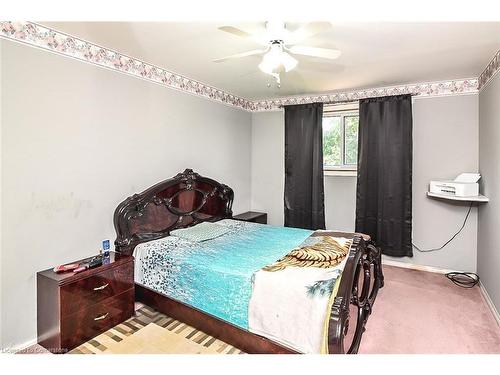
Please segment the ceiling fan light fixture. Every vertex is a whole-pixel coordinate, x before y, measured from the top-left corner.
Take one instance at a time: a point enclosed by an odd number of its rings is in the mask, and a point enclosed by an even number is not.
[[[273,74],[273,66],[267,63],[263,60],[258,66],[261,71],[267,74]]]
[[[265,73],[272,74],[279,73],[283,71],[288,72],[296,67],[299,62],[289,54],[283,51],[280,45],[280,48],[273,48],[267,53],[264,56],[261,63],[259,65],[259,69]]]
[[[298,62],[296,59],[286,52],[282,52],[282,63],[284,67],[286,72],[288,72],[293,69],[297,66]]]

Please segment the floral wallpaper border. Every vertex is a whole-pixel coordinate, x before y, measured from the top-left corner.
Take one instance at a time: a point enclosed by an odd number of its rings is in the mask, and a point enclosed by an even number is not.
[[[352,101],[372,97],[406,94],[412,94],[422,96],[449,95],[478,92],[478,87],[483,86],[499,67],[500,59],[499,52],[481,75],[480,79],[475,78],[445,81],[411,84],[377,88],[318,94],[282,97],[254,101],[236,96],[219,89],[129,56],[84,40],[29,21],[18,22],[6,21],[0,21],[0,37],[9,39],[80,60],[89,63],[110,69],[165,86],[212,100],[248,111],[265,111],[276,110],[285,105],[301,104],[315,102],[331,103]]]
[[[254,102],[253,111],[263,111],[274,110],[282,106],[287,105],[303,104],[316,102],[331,103],[338,103],[354,101],[367,98],[407,94],[422,96],[454,95],[459,94],[474,93],[478,91],[478,78],[446,81],[422,83],[385,87],[369,89],[363,89],[346,92],[338,92],[310,95],[292,96],[280,98],[263,100]]]
[[[478,89],[481,90],[489,81],[500,69],[500,50],[497,52],[489,63],[479,77]]]

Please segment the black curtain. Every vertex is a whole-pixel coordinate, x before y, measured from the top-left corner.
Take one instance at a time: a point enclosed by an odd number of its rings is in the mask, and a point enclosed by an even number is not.
[[[356,232],[368,233],[385,254],[398,257],[413,256],[411,236],[412,230],[412,104],[410,95],[394,96],[360,100],[359,113],[358,168],[356,212]]]
[[[325,229],[323,170],[322,125],[323,103],[313,103],[309,104],[285,106],[285,183],[284,202],[285,226],[312,229]]]

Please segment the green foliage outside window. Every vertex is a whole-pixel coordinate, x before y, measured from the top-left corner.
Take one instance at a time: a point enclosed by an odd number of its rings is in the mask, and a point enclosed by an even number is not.
[[[323,117],[323,159],[325,167],[339,167],[357,164],[358,130],[359,117],[354,115],[348,115],[342,116],[337,116]]]
[[[342,130],[341,117],[336,116],[334,117],[325,117],[323,120],[323,161],[324,165],[329,166],[342,166]]]
[[[358,138],[358,130],[359,116],[346,116],[345,119],[345,164],[351,164],[349,165],[357,164]]]

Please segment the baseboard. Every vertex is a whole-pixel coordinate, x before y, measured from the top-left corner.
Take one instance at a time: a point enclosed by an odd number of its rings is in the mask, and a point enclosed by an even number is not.
[[[30,340],[20,344],[5,348],[2,348],[1,351],[3,353],[16,353],[25,349],[29,348],[29,347],[34,345],[37,344],[37,340],[38,339],[34,338]]]
[[[500,315],[494,304],[487,291],[482,282],[480,282],[479,285],[483,297],[490,308],[491,311],[498,325],[500,326]]]
[[[451,272],[461,272],[456,270],[447,269],[431,266],[422,265],[402,262],[391,260],[386,259],[382,258],[382,264],[392,266],[403,268],[411,269],[435,273],[444,274]]]

